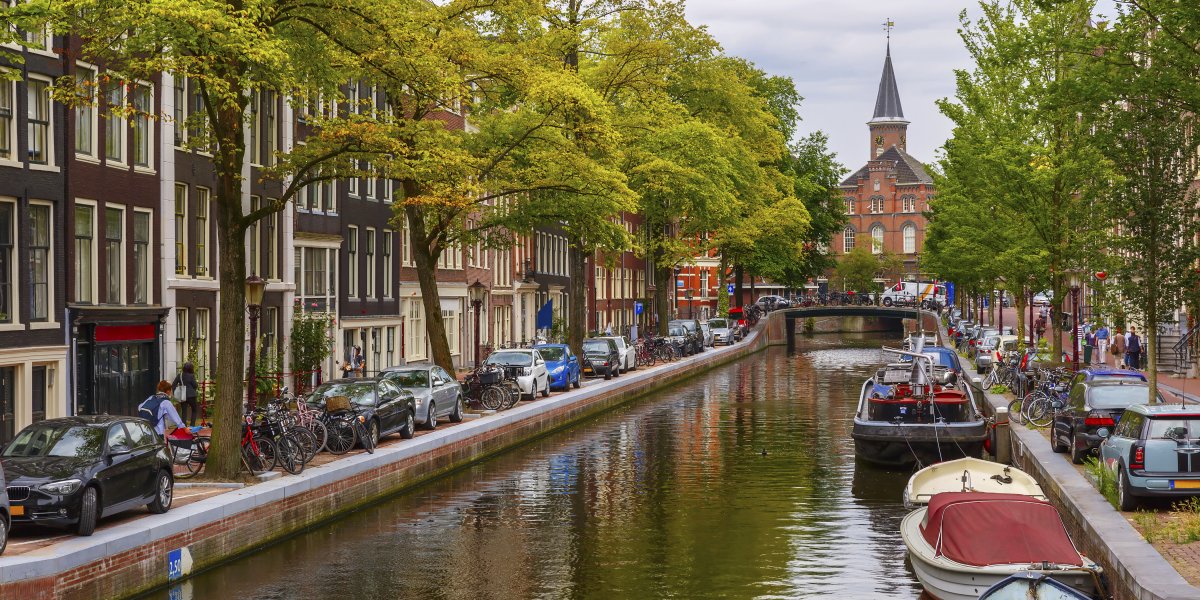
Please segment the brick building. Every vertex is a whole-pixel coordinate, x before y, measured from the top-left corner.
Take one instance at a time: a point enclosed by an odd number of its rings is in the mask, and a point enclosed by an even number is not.
[[[844,198],[849,222],[840,240],[835,238],[832,250],[836,255],[852,251],[858,244],[869,244],[874,253],[890,252],[902,258],[906,277],[916,277],[918,255],[922,247],[927,224],[924,214],[934,193],[933,181],[921,162],[906,153],[906,136],[909,123],[904,117],[888,45],[873,116],[867,124],[870,132],[869,161],[839,185]]]

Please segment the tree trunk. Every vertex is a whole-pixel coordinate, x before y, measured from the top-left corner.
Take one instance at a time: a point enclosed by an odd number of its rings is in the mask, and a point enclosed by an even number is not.
[[[745,306],[744,297],[744,288],[743,284],[744,274],[744,270],[741,264],[735,264],[734,269],[736,304],[739,308]]]
[[[438,242],[431,243],[427,235],[422,208],[408,204],[404,208],[412,243],[412,250],[422,297],[430,356],[433,363],[452,373],[455,369],[441,312],[440,297],[436,277],[436,265],[443,250]],[[418,191],[416,185],[409,182],[404,182],[406,197],[415,197]]]
[[[587,296],[587,253],[579,247],[579,240],[574,236],[570,242],[571,253],[569,257],[571,305],[569,311],[569,323],[567,335],[567,344],[577,356],[583,356],[582,344],[586,334],[588,297]]]
[[[661,260],[654,261],[657,282],[655,302],[658,318],[657,331],[660,336],[666,336],[668,328],[667,324],[670,319],[670,295],[674,293],[673,267],[669,266],[661,266]],[[670,287],[665,283],[671,281]]]
[[[1025,328],[1025,316],[1024,312],[1026,305],[1024,292],[1019,294],[1014,294],[1014,305],[1016,308],[1016,322],[1014,331],[1018,339],[1017,348],[1022,347],[1021,339]]]

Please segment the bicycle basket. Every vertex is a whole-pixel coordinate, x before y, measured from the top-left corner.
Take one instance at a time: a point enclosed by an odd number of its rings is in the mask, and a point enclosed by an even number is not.
[[[494,385],[499,383],[502,378],[502,373],[498,370],[488,370],[484,371],[479,371],[478,380],[480,385]]]
[[[331,396],[326,399],[326,408],[327,412],[334,412],[347,411],[351,410],[350,400],[348,396]]]

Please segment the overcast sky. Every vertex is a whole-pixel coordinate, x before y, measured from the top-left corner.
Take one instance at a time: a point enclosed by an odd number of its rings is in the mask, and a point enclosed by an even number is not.
[[[822,129],[828,136],[830,146],[847,169],[856,170],[868,160],[869,138],[866,123],[872,115],[886,48],[883,22],[889,18],[896,23],[892,35],[892,59],[905,116],[909,121],[907,151],[923,162],[934,162],[937,150],[951,133],[951,123],[938,111],[934,101],[954,95],[954,69],[970,67],[970,60],[957,33],[959,12],[965,7],[978,14],[975,0],[687,0],[688,20],[695,25],[705,25],[729,54],[747,58],[768,73],[792,77],[803,98],[801,135]]]

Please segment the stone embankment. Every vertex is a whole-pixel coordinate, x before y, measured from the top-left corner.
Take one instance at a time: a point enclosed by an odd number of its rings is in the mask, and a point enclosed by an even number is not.
[[[635,371],[609,381],[591,383],[583,388],[518,405],[507,411],[444,428],[403,442],[383,445],[373,454],[357,454],[305,470],[301,475],[284,477],[192,502],[162,515],[145,515],[104,529],[89,537],[64,536],[61,540],[18,555],[0,557],[0,598],[28,600],[120,598],[159,588],[293,534],[563,428],[614,407],[766,348],[766,338],[761,328],[740,344],[715,349],[669,364]]]

